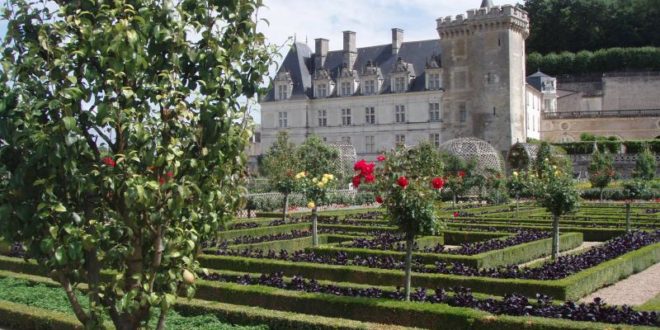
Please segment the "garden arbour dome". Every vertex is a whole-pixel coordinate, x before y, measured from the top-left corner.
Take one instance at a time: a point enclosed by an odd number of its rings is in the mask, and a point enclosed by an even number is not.
[[[472,137],[466,138],[458,138],[450,140],[440,145],[439,149],[442,151],[458,157],[466,161],[476,160],[477,164],[476,169],[481,174],[485,174],[486,170],[490,169],[500,173],[503,172],[503,164],[500,155],[494,147],[486,141]]]

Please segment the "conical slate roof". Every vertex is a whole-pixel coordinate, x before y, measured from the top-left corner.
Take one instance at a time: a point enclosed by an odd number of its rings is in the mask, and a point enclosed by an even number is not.
[[[483,0],[481,4],[481,8],[488,8],[493,7],[493,3],[492,0]]]

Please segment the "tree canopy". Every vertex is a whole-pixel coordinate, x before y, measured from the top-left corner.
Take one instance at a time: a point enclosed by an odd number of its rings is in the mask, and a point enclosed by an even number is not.
[[[271,63],[271,51],[256,28],[255,14],[261,0],[207,1],[95,1],[91,0],[42,2],[10,0],[3,15],[9,24],[0,66],[2,101],[0,108],[0,178],[0,232],[6,240],[24,243],[29,257],[37,260],[64,287],[76,316],[88,328],[101,328],[101,314],[109,315],[117,329],[143,328],[153,312],[151,306],[161,307],[158,329],[164,327],[165,315],[179,293],[193,294],[198,249],[240,205],[246,162],[244,150],[249,144],[251,125],[246,107],[239,98],[256,96]],[[88,305],[79,301],[74,290],[81,283],[88,284]],[[101,276],[102,271],[114,272],[116,276]]]
[[[566,51],[577,52],[583,50],[595,51],[599,49],[617,47],[625,47],[660,46],[660,31],[656,26],[660,20],[660,0],[525,0],[523,7],[529,13],[531,24],[531,32],[527,42],[527,49],[529,53],[534,52],[545,53]]]

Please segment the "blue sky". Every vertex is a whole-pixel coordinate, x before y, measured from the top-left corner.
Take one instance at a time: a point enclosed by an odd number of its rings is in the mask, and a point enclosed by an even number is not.
[[[391,29],[395,27],[404,29],[404,41],[437,39],[436,26],[436,18],[464,14],[466,10],[479,7],[481,0],[324,0],[264,0],[266,7],[260,10],[259,17],[268,20],[270,24],[261,23],[259,28],[273,44],[287,46],[287,40],[292,40],[294,36],[299,43],[307,41],[312,49],[316,38],[328,38],[331,50],[342,49],[342,31],[349,30],[356,32],[357,47],[363,47],[391,43]],[[6,34],[6,22],[0,20],[0,37]],[[253,112],[255,119],[260,123],[260,115],[258,105]],[[509,2],[493,1],[498,6]],[[281,51],[285,52],[289,47],[284,47]]]

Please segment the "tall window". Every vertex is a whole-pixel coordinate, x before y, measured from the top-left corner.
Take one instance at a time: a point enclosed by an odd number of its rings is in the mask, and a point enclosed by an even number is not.
[[[405,92],[406,90],[406,88],[405,77],[396,77],[395,80],[395,92],[399,93],[400,92]]]
[[[440,74],[438,73],[431,73],[429,76],[428,88],[432,90],[436,90],[441,88],[440,79]]]
[[[375,141],[374,136],[365,136],[365,152],[368,153],[374,153],[375,151]]]
[[[352,95],[351,82],[342,82],[341,85],[341,92],[342,96],[348,96]]]
[[[278,88],[278,99],[282,100],[287,99],[288,99],[288,86],[284,85],[279,85]]]
[[[375,81],[373,80],[366,80],[364,83],[364,95],[371,95],[375,94]]]
[[[436,147],[436,148],[440,146],[440,134],[438,133],[431,133],[429,136],[429,141],[432,145]]]
[[[322,98],[328,97],[327,96],[327,85],[325,84],[321,84],[317,85],[318,89],[317,93],[317,97]]]
[[[405,135],[401,134],[397,134],[396,136],[395,134],[395,141],[396,145],[405,145],[406,142]]]
[[[465,103],[461,103],[460,105],[459,103],[459,119],[460,123],[465,123],[467,119],[467,112]]]
[[[351,124],[351,109],[347,109],[341,109],[342,125],[345,126],[350,126]]]
[[[321,127],[326,127],[327,125],[327,114],[326,110],[319,110],[318,113],[318,126]]]
[[[395,108],[395,122],[398,123],[405,123],[406,121],[405,110],[405,106],[403,105],[396,105]]]
[[[366,107],[365,110],[365,123],[368,124],[375,124],[375,108],[373,107]]]
[[[279,126],[280,128],[284,128],[288,127],[288,113],[286,112],[279,112],[278,114]]]
[[[345,136],[341,138],[341,143],[344,144],[350,145],[351,143],[351,137],[349,136]]]
[[[429,103],[429,120],[432,122],[436,122],[441,121],[440,116],[440,107],[439,103]]]

